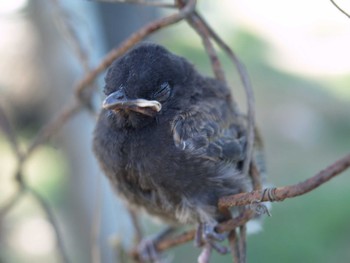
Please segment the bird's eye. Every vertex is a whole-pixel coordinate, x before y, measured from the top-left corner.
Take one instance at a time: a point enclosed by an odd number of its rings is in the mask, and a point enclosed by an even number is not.
[[[161,84],[159,88],[154,94],[154,99],[158,100],[159,101],[164,101],[168,99],[171,93],[171,88],[168,82],[165,82]]]

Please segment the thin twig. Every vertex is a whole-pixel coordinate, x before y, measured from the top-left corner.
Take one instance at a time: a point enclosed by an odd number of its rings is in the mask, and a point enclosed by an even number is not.
[[[216,33],[198,13],[194,11],[193,15],[201,21],[208,31],[210,35],[215,41],[227,54],[230,57],[238,72],[246,94],[247,102],[247,117],[248,115],[247,139],[246,156],[243,165],[242,173],[248,175],[250,165],[252,158],[254,139],[255,114],[254,103],[254,95],[252,87],[249,78],[248,74],[244,66],[233,51],[231,49]]]
[[[225,83],[227,82],[225,76],[224,72],[222,69],[221,63],[218,57],[214,47],[209,38],[208,35],[207,31],[196,17],[191,16],[187,19],[192,26],[202,38],[203,44],[205,47],[211,62],[211,64],[214,74],[216,78],[217,79],[222,82]]]
[[[26,158],[40,145],[45,142],[56,132],[61,128],[62,128],[64,123],[65,123],[74,115],[78,113],[82,106],[78,100],[74,100],[73,103],[68,104],[67,106],[63,108],[61,112],[46,125],[42,127],[41,131],[38,133],[36,137],[28,148],[24,158]]]
[[[196,231],[194,230],[189,230],[175,236],[163,239],[155,245],[157,251],[161,252],[170,248],[190,241],[194,239]],[[254,212],[250,210],[246,210],[245,212],[236,218],[230,220],[226,222],[222,223],[216,227],[216,230],[221,233],[226,232],[241,226],[251,219],[254,215]],[[133,258],[137,257],[138,252],[136,250],[132,252]]]
[[[251,175],[254,190],[261,189],[261,184],[260,175],[256,167],[250,160],[253,151],[254,137],[254,132],[253,127],[255,126],[254,113],[254,99],[252,90],[250,86],[249,80],[243,66],[242,65],[235,55],[226,44],[217,37],[212,30],[212,36],[221,46],[229,55],[238,69],[247,96],[248,112],[248,136],[247,157],[244,163],[242,173]],[[217,79],[221,80],[225,82],[225,77],[217,56],[209,38],[210,34],[210,29],[209,25],[205,23],[204,19],[199,16],[196,16],[197,12],[188,17],[187,19],[192,26],[202,38],[203,42],[210,57],[213,70]],[[235,262],[244,263],[246,260],[246,226],[244,224],[239,227],[239,238],[235,229],[231,230],[229,240]],[[253,170],[249,172],[249,167]]]
[[[234,229],[230,231],[228,239],[229,241],[230,249],[233,260],[234,263],[240,263],[240,252],[238,246],[238,239],[236,229]]]
[[[292,185],[270,189],[260,190],[228,196],[220,198],[219,203],[219,207],[225,207],[242,206],[250,204],[254,201],[259,200],[262,202],[267,201],[282,201],[287,198],[291,198],[305,194],[313,190],[334,177],[338,175],[350,167],[350,153],[344,157],[338,160],[323,170],[318,173],[314,176],[302,182]]]
[[[246,234],[247,227],[246,229],[246,224],[243,224],[243,225],[239,227],[239,247],[240,261],[243,263],[247,262],[246,261]]]
[[[75,28],[72,24],[71,21],[72,19],[71,14],[60,5],[59,0],[51,0],[52,3],[55,8],[57,19],[59,22],[61,26],[61,33],[68,41],[71,45],[73,51],[76,55],[85,72],[89,71],[90,69],[88,56],[83,44],[80,40],[77,32]]]
[[[58,0],[51,0],[56,12],[57,16],[57,20],[60,22],[62,35],[67,39],[70,44],[72,49],[82,68],[86,75],[91,69],[90,64],[90,59],[86,50],[85,44],[80,38],[76,28],[72,23],[72,18],[71,14],[60,5]],[[76,93],[76,98],[80,100],[89,111],[91,113],[93,113],[91,104],[92,90],[97,89],[97,86],[94,80],[90,83],[91,89],[80,90],[80,92]]]
[[[167,238],[162,239],[161,241],[156,243],[155,246],[156,250],[159,252],[166,250],[170,248],[190,241],[194,239],[196,232],[195,230],[189,230],[177,235]],[[243,214],[226,222],[220,224],[216,227],[216,231],[220,233],[229,231],[235,228],[239,227],[243,224],[244,224],[252,218],[254,214],[254,212],[250,210],[246,210]],[[134,258],[137,258],[138,253],[135,249],[131,254],[132,254]]]
[[[259,172],[256,164],[254,160],[252,160],[250,169],[250,173],[249,174],[252,179],[253,189],[254,190],[258,190],[262,189],[261,176]]]
[[[334,0],[330,0],[333,5],[341,12],[349,18],[350,18],[350,15],[335,3]]]
[[[221,223],[215,228],[217,232],[221,233],[230,231],[233,229],[241,226],[247,222],[255,216],[255,212],[251,210],[245,210],[245,211],[241,213],[241,214],[234,218]]]
[[[202,39],[203,44],[207,52],[211,62],[212,69],[216,78],[226,84],[226,80],[224,72],[220,61],[218,57],[214,47],[211,41],[210,40],[210,34],[205,26],[202,21],[192,14],[186,18],[188,22],[195,31],[199,34]],[[184,5],[183,0],[178,0],[179,5]]]
[[[309,179],[298,184],[285,187],[275,188],[273,196],[275,201],[282,201],[287,198],[295,197],[306,193],[314,189],[350,167],[350,154],[349,154],[328,167]],[[231,196],[221,198],[218,205],[223,208],[235,206],[241,206],[250,204],[253,201],[259,200],[264,201],[271,201],[271,195],[263,195],[264,191],[255,191],[248,193],[243,193]],[[255,216],[255,212],[251,210],[246,210],[235,218],[229,220],[218,225],[215,230],[220,233],[229,231],[243,225]],[[156,244],[157,251],[163,251],[167,249],[187,242],[193,240],[195,234],[195,230],[190,230],[176,236],[163,240]]]
[[[139,4],[147,6],[152,6],[170,8],[176,8],[176,5],[168,3],[151,1],[143,0],[96,0],[94,1],[100,2],[117,3],[135,4]]]
[[[168,239],[164,239],[157,243],[156,246],[157,251],[163,251],[167,249],[193,240],[196,231],[194,230],[190,230],[173,237],[172,237]]]
[[[250,166],[254,139],[254,99],[252,93],[252,91],[248,77],[244,67],[240,62],[236,56],[231,50],[216,34],[197,13],[193,13],[192,15],[187,17],[188,21],[201,37],[211,60],[214,73],[219,80],[224,80],[225,78],[215,51],[209,39],[209,34],[230,57],[237,68],[247,94],[248,114],[248,135],[247,156],[245,160],[243,171],[247,174]],[[193,232],[187,232],[183,235],[171,239],[169,243],[161,242],[156,246],[159,251],[167,246],[171,246],[188,241],[188,239],[192,240],[196,232],[192,231]],[[238,226],[242,225],[246,222],[253,216],[253,212],[241,214],[238,220],[240,224]],[[231,219],[225,227],[229,226],[230,230],[236,228],[233,226],[236,219]],[[244,252],[245,244],[240,246],[243,253]],[[180,7],[183,1],[178,0]],[[243,234],[245,236],[245,230]]]
[[[68,41],[85,74],[87,74],[90,70],[90,61],[85,44],[81,40],[75,26],[73,25],[71,13],[69,12],[61,6],[58,0],[51,0],[52,3],[55,9],[55,13],[61,26],[61,33]],[[96,195],[97,197],[95,203],[94,215],[91,230],[91,256],[94,263],[100,262],[101,255],[100,254],[100,249],[98,244],[99,240],[100,225],[101,217],[101,185],[100,183],[96,185]],[[79,104],[83,104],[86,108],[91,109],[91,98],[92,94],[89,90],[84,93],[76,93],[75,96],[78,101],[69,107],[65,108],[56,120],[56,123],[49,124],[47,129],[48,133],[57,130],[51,127],[61,127],[63,123],[82,108]],[[93,80],[91,85],[96,90],[96,84]],[[46,135],[46,137],[40,137],[45,140],[51,135]],[[41,133],[45,135],[45,131]],[[37,146],[34,143],[31,145]],[[31,149],[30,147],[29,152],[30,154]]]
[[[255,126],[254,147],[254,152],[255,158],[251,161],[250,170],[249,174],[252,180],[253,191],[254,190],[258,190],[262,189],[262,185],[264,180],[263,176],[265,175],[261,174],[266,172],[264,153],[264,144],[258,128]]]
[[[208,36],[211,36],[218,44],[230,57],[235,65],[240,76],[246,93],[248,110],[248,123],[247,132],[248,136],[246,153],[246,157],[244,161],[242,172],[244,174],[251,175],[254,190],[261,189],[261,181],[260,175],[255,165],[251,162],[252,158],[254,141],[255,114],[254,105],[254,94],[246,71],[244,66],[233,52],[218,36],[210,27],[200,15],[196,12],[187,18],[187,19],[192,26],[196,29],[197,33],[201,36],[208,53],[211,59],[213,70],[217,79],[225,79],[220,65],[215,63],[217,58],[215,50],[213,54],[213,47]],[[246,228],[244,222],[239,229],[239,236],[238,238],[236,230],[231,228],[231,234],[229,240],[235,262],[244,263],[246,260]],[[249,214],[249,216],[243,219],[248,221],[252,215]]]

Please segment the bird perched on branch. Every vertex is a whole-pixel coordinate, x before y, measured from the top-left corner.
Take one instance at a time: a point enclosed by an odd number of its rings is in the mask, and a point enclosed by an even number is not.
[[[171,53],[159,45],[148,43],[144,43],[137,46],[113,63],[106,76],[104,92],[107,96],[103,103],[94,134],[94,152],[101,166],[117,193],[129,203],[131,207],[141,208],[171,224],[188,224],[199,223],[203,228],[204,238],[221,238],[214,229],[217,224],[230,216],[218,210],[217,205],[219,197],[251,190],[251,178],[241,173],[242,163],[245,157],[246,133],[245,118],[236,110],[231,97],[230,91],[225,84],[212,78],[201,76],[187,60]]]

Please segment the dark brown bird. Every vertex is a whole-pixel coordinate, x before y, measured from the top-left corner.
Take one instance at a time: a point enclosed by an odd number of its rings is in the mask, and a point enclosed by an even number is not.
[[[133,207],[141,208],[171,224],[202,223],[209,234],[215,225],[226,218],[217,208],[217,202],[220,197],[246,191],[251,189],[251,180],[240,172],[245,155],[246,128],[244,117],[235,110],[229,89],[220,81],[200,75],[187,60],[171,53],[157,44],[144,43],[139,45],[114,62],[106,75],[104,92],[107,96],[103,103],[103,108],[99,116],[94,135],[94,151],[101,166],[117,193],[121,196]]]

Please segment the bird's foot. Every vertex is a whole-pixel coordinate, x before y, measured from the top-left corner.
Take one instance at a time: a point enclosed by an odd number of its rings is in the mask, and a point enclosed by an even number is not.
[[[206,240],[210,240],[222,242],[223,241],[228,237],[228,234],[226,233],[220,233],[216,232],[215,228],[217,224],[211,223],[204,223],[203,226],[203,239]]]
[[[158,259],[159,261],[160,256],[156,249],[156,244],[154,239],[152,238],[146,238],[142,240],[137,247],[137,249],[141,262],[157,262]]]
[[[141,262],[145,262],[164,263],[168,263],[172,261],[161,256],[161,254],[157,251],[156,244],[160,241],[165,237],[172,233],[175,229],[175,228],[170,227],[157,234],[157,235],[146,238],[143,239],[137,247],[137,249]]]
[[[204,252],[204,251],[208,251],[209,249],[213,249],[217,251],[218,253],[222,254],[226,254],[230,251],[229,250],[228,248],[219,244],[219,242],[223,241],[228,237],[228,233],[219,233],[215,231],[215,228],[216,224],[210,223],[202,223],[198,225],[195,237],[195,245],[198,247],[203,247],[204,245],[203,251],[201,255],[205,253]],[[208,254],[208,252],[207,252],[204,254]]]
[[[157,240],[156,240],[151,237],[152,238],[146,238],[141,241],[137,248],[139,257],[140,258],[140,262],[146,263],[150,262],[155,263],[171,263],[171,259],[163,257],[157,250],[156,247]]]
[[[228,236],[228,234],[226,233],[220,233],[216,232],[215,228],[217,224],[215,223],[200,223],[197,228],[195,238],[195,246],[200,247],[204,245],[202,244],[209,243],[212,241],[216,241],[221,242],[225,240]]]

